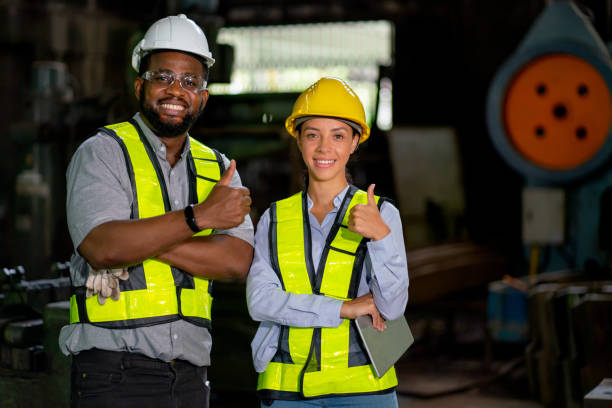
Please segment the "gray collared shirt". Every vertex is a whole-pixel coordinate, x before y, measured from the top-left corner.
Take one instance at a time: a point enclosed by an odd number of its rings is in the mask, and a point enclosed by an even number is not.
[[[75,153],[67,171],[67,215],[69,232],[76,249],[90,231],[97,226],[109,221],[130,219],[130,212],[133,196],[124,156],[118,142],[101,131],[81,144]],[[59,345],[64,354],[77,354],[81,351],[93,348],[115,351],[128,351],[167,361],[174,359],[184,359],[198,366],[210,365],[211,336],[208,330],[182,320],[170,323],[134,329],[106,329],[87,324],[73,324],[62,327],[59,338]],[[187,165],[186,154],[190,149],[190,142],[187,138],[182,154],[173,168],[166,159],[166,147],[137,113],[134,117],[156,154],[164,176],[172,210],[182,209],[189,204],[188,199]],[[241,225],[227,230],[217,230],[216,233],[230,235],[244,240],[250,244],[254,245],[253,226],[248,214]],[[86,262],[75,250],[71,260],[71,277],[75,286],[83,285],[86,278],[78,272]],[[229,185],[234,187],[243,185],[236,171]],[[223,155],[225,167],[229,167],[229,160]]]

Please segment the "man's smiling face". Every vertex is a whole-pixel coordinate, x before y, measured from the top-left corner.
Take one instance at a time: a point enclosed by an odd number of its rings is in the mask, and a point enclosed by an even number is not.
[[[135,91],[140,107],[141,113],[160,137],[177,137],[185,134],[197,119],[201,113],[208,99],[208,90],[203,90],[195,93],[182,88],[179,80],[175,79],[174,83],[169,86],[158,85],[139,77],[135,81]],[[190,74],[205,77],[204,68],[201,62],[197,59],[184,53],[171,51],[165,51],[151,55],[148,71],[172,71],[175,75]]]

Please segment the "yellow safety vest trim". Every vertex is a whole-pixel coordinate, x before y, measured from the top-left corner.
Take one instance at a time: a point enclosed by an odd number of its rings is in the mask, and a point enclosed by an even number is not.
[[[258,393],[266,399],[288,393],[290,398],[308,398],[333,395],[350,395],[383,392],[397,387],[397,378],[393,367],[382,378],[378,379],[371,365],[349,367],[349,334],[350,320],[345,319],[338,328],[309,328],[289,327],[288,345],[292,363],[270,362],[258,379]],[[325,262],[320,283],[315,282],[314,271],[308,271],[310,252],[305,248],[310,245],[303,229],[309,228],[307,221],[307,209],[304,192],[296,194],[273,205],[271,210],[273,217],[271,224],[272,242],[275,247],[272,264],[276,263],[284,289],[288,292],[310,294],[314,293],[345,300],[350,299],[352,291],[350,287],[357,254],[364,244],[362,236],[348,230],[347,226],[350,209],[356,204],[367,204],[367,193],[351,186],[345,200],[350,199],[348,206],[344,201],[341,210],[341,221],[335,221],[343,226],[333,227],[330,235],[335,233],[328,249],[324,249]],[[313,343],[316,330],[320,330],[320,362],[316,362]]]
[[[170,265],[154,259],[147,259],[141,264],[147,288],[121,291],[118,302],[109,298],[103,306],[98,304],[97,295],[81,301],[84,305],[85,310],[79,310],[79,298],[76,294],[71,297],[70,322],[75,323],[82,322],[82,316],[86,315],[86,322],[107,327],[123,328],[162,323],[182,318],[200,325],[208,326],[211,319],[212,297],[209,292],[210,282],[206,279],[193,277],[194,288],[177,287]],[[127,122],[107,126],[124,146],[131,165],[137,210],[137,218],[141,219],[165,214],[168,206],[163,178],[158,174],[135,124]],[[217,155],[213,150],[190,137],[190,151],[196,171],[195,186],[199,203],[205,199],[221,176],[221,169]],[[203,236],[210,235],[213,231],[209,229],[193,235]]]

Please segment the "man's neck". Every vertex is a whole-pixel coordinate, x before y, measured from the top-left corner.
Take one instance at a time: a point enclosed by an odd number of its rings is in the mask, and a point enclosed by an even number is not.
[[[172,137],[163,137],[157,136],[163,142],[166,147],[166,158],[172,168],[176,164],[180,157],[185,145],[187,135],[186,133],[180,136]]]
[[[178,136],[168,137],[159,136],[157,131],[151,124],[145,116],[141,114],[141,118],[145,123],[153,132],[166,147],[166,158],[172,168],[176,164],[180,157],[186,141],[187,136],[187,132]]]

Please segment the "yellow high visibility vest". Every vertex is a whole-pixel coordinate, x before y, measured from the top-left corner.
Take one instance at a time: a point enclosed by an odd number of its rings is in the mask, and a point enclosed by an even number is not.
[[[210,327],[212,299],[210,292],[211,284],[207,279],[192,276],[185,272],[155,259],[148,259],[138,265],[129,267],[130,279],[120,282],[120,297],[117,302],[109,298],[103,306],[98,303],[97,296],[85,298],[85,287],[74,288],[74,293],[71,297],[70,310],[70,323],[87,323],[108,328],[131,328],[160,324],[182,319],[203,327]],[[119,144],[123,151],[132,186],[133,198],[131,219],[140,219],[158,216],[171,210],[166,185],[160,165],[150,145],[136,122],[132,121],[106,126],[100,130],[113,137]],[[224,170],[223,161],[219,153],[190,137],[191,148],[187,158],[187,170],[189,186],[189,203],[202,202],[209,194]],[[193,235],[198,236],[210,235],[212,230],[208,229]]]
[[[339,396],[391,392],[397,385],[397,378],[393,367],[379,380],[359,343],[350,337],[358,335],[351,320],[345,318],[338,328],[307,328],[282,326],[278,350],[275,356],[258,378],[257,394],[263,399],[299,399],[335,395]],[[285,291],[298,294],[318,294],[348,301],[356,296],[367,248],[364,237],[347,229],[349,210],[356,204],[367,204],[367,193],[350,186],[329,234],[316,273],[312,260],[310,230],[306,192],[299,193],[270,205],[270,259]],[[360,349],[356,352],[362,355],[361,364],[351,364],[349,353],[349,343]],[[383,200],[375,197],[379,207]]]

